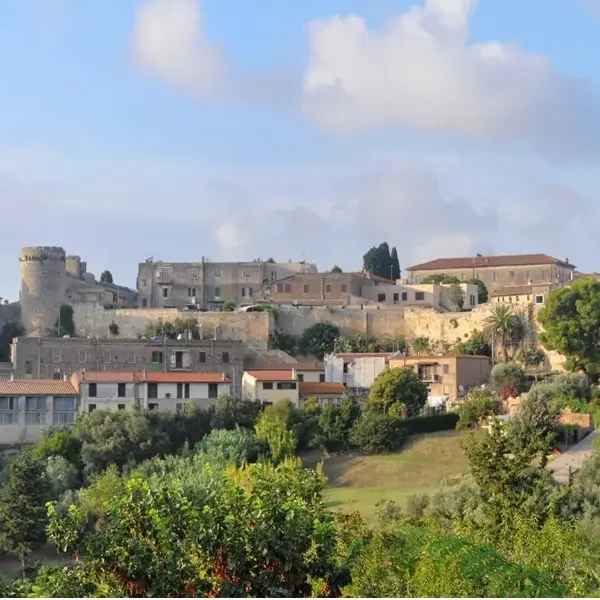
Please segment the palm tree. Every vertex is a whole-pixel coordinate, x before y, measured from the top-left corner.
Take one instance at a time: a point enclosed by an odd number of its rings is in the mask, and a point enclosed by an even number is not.
[[[489,316],[485,320],[485,334],[502,348],[504,362],[509,362],[509,347],[518,346],[524,339],[527,331],[525,322],[521,316],[514,313],[512,306],[504,304],[498,304],[494,308]]]

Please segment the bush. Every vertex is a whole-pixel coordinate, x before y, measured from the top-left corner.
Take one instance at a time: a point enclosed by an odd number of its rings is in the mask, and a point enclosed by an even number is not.
[[[502,404],[499,398],[490,390],[473,390],[462,403],[459,408],[458,413],[459,417],[458,428],[466,428],[471,426],[480,424],[482,420],[490,416],[502,414]]]
[[[403,427],[411,434],[429,433],[438,431],[451,430],[455,429],[459,420],[459,414],[452,412],[448,412],[435,415],[413,417],[403,420]]]
[[[237,426],[253,429],[259,417],[262,407],[261,403],[255,400],[237,398],[233,396],[221,396],[216,402],[210,426],[214,429],[233,429]]]
[[[293,455],[296,449],[298,443],[296,435],[290,424],[291,414],[293,407],[289,401],[282,401],[267,407],[263,412],[255,427],[255,434],[258,441],[264,443],[268,448],[272,459],[274,463],[279,463],[285,458]]]
[[[525,380],[525,376],[522,367],[516,363],[500,363],[494,366],[491,372],[491,380],[494,388],[501,396],[504,401],[510,397],[517,397],[523,390]]]
[[[233,464],[238,466],[245,462],[253,462],[257,460],[259,454],[263,448],[258,442],[251,431],[238,426],[233,430],[214,430],[199,443],[197,449],[205,454],[208,460],[214,461],[217,463]]]
[[[362,452],[369,453],[379,452],[384,450],[391,451],[398,449],[404,442],[407,436],[407,432],[403,427],[403,421],[400,417],[389,414],[379,413],[371,410],[364,412],[360,419],[355,422],[350,434],[350,440],[351,444],[358,447]]]
[[[225,312],[234,312],[236,307],[234,303],[230,301],[225,301],[222,307],[222,311]]]

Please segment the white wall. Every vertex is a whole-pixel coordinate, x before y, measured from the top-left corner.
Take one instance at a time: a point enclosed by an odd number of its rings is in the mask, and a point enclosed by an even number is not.
[[[139,383],[139,391],[140,405],[144,408],[148,408],[150,404],[158,404],[158,410],[164,410],[175,411],[178,404],[186,403],[188,404],[192,403],[197,406],[204,407],[214,405],[219,396],[228,395],[231,393],[231,384],[227,382],[223,382],[217,383],[217,395],[213,398],[209,398],[209,383],[190,383],[190,391],[189,398],[177,398],[177,383],[157,383],[157,398],[148,398],[148,382]],[[185,383],[183,383],[182,397],[185,395]],[[166,396],[170,393],[170,397]]]
[[[308,371],[297,370],[298,376],[302,376],[302,381],[307,382],[321,382],[320,376],[325,374],[325,370],[317,371],[312,370]]]

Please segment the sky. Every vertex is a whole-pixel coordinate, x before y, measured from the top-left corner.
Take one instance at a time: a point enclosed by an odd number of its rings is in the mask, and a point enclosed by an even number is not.
[[[567,258],[582,271],[600,271],[599,205],[600,169],[600,0],[225,0],[1,0],[0,17],[0,298],[18,299],[20,247],[53,244],[81,257],[96,276],[108,268],[118,283],[135,287],[137,264],[150,257],[165,261],[287,259],[313,261],[324,271],[337,264],[346,270],[360,269],[365,250],[384,241],[398,249],[401,268],[438,257],[531,252]]]

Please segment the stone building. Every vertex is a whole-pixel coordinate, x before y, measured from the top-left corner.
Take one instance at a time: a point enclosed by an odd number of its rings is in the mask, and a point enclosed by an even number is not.
[[[428,276],[439,274],[446,274],[454,276],[461,280],[476,278],[482,280],[490,292],[508,286],[546,284],[566,284],[574,278],[575,266],[570,263],[568,258],[563,261],[544,254],[522,254],[522,255],[484,256],[457,258],[441,258],[407,268],[410,283],[420,283]]]
[[[253,304],[255,296],[265,281],[273,281],[297,272],[316,272],[316,265],[305,263],[274,263],[258,261],[250,262],[210,262],[203,258],[200,262],[178,263],[155,262],[150,259],[144,263],[140,263],[138,269],[137,288],[139,296],[139,306],[143,308],[183,308],[194,304],[202,310],[218,310],[226,302],[232,302],[237,306]]]
[[[225,373],[231,380],[234,393],[240,393],[243,374],[244,345],[240,342],[229,340],[167,340],[157,341],[137,339],[54,338],[20,337],[12,341],[12,357],[15,378],[59,379],[70,376],[83,370],[96,372],[103,371],[134,372],[146,370],[150,372],[166,372]]]
[[[136,304],[137,292],[123,286],[97,281],[93,274],[87,272],[87,265],[76,255],[66,255],[64,248],[53,246],[24,247],[20,254],[21,274],[21,289],[20,293],[21,315],[21,322],[27,334],[42,336],[46,335],[48,330],[55,326],[62,305],[92,302],[113,306],[130,306]]]

